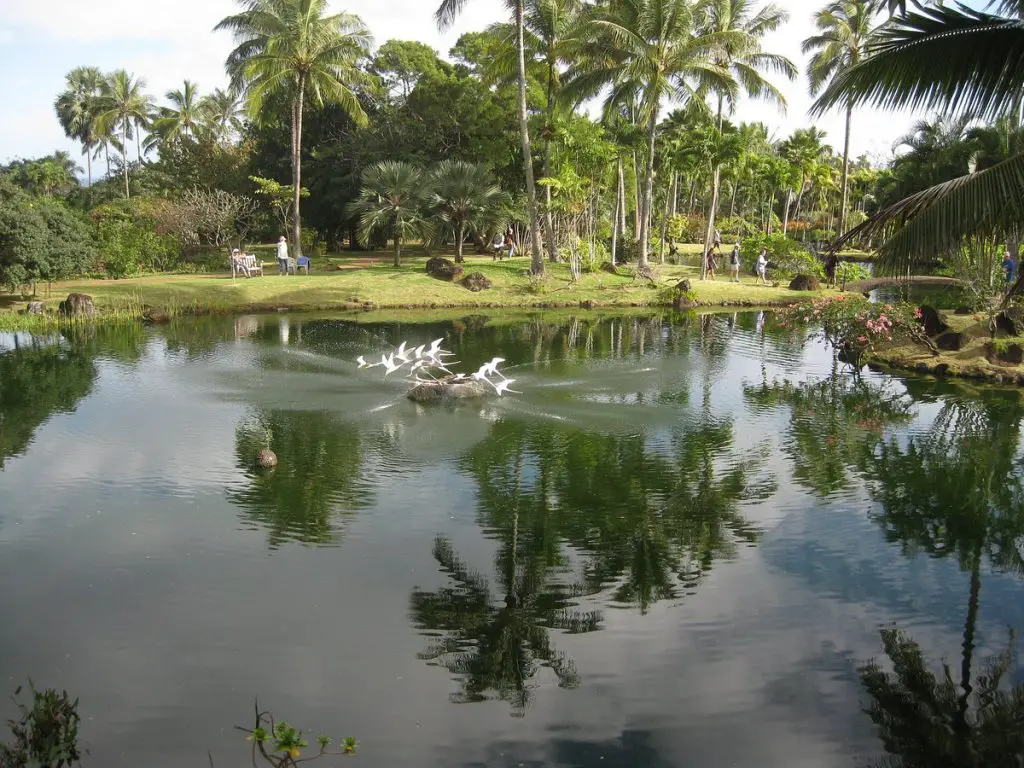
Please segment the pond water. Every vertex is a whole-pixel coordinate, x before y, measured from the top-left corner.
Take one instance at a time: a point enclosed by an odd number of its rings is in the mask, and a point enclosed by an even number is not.
[[[835,367],[829,350],[754,313],[744,314],[474,317],[424,323],[288,316],[203,320],[150,329],[117,329],[63,338],[0,337],[0,683],[10,692],[27,679],[80,696],[87,767],[184,766],[252,764],[241,725],[251,726],[254,701],[297,726],[360,739],[359,763],[368,766],[860,766],[891,752],[907,765],[1012,765],[1024,732],[1024,702],[976,695],[995,662],[1003,689],[1024,684],[1024,666],[1004,654],[1024,628],[1024,486],[1019,439],[1024,405],[1016,391],[983,390],[868,373],[860,380]],[[402,380],[355,367],[355,356],[442,337],[466,371],[498,355],[519,393],[453,407],[424,408],[407,401]],[[273,472],[252,470],[252,456],[269,442],[281,460]]]

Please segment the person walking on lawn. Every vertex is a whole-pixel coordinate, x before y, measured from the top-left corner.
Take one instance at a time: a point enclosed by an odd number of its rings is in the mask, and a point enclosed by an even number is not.
[[[288,275],[288,246],[286,237],[282,235],[279,239],[277,246],[277,257],[279,268],[279,274],[283,276]]]

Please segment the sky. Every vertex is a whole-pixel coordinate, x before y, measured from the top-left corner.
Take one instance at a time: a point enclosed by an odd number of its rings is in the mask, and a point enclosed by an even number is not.
[[[176,0],[170,3],[116,0],[2,0],[0,10],[0,102],[8,107],[0,124],[0,162],[48,154],[56,149],[66,149],[78,158],[81,149],[64,137],[51,105],[63,86],[65,73],[77,65],[93,65],[107,71],[123,67],[146,80],[148,91],[159,97],[186,79],[197,81],[203,93],[227,84],[222,64],[231,47],[230,35],[211,31],[220,19],[236,10],[233,0]],[[505,17],[502,0],[471,0],[453,29],[439,34],[432,17],[437,0],[333,0],[333,8],[357,13],[366,21],[378,45],[390,39],[416,39],[428,43],[444,56],[460,35]],[[907,132],[914,119],[911,115],[860,110],[855,117],[852,144],[853,157],[866,153],[879,163],[889,156],[895,139]],[[806,113],[811,101],[804,77],[795,82],[780,84],[790,107],[784,116],[770,104],[740,103],[736,119],[765,122],[779,139],[811,123]],[[800,54],[800,42],[813,32],[812,13],[818,3],[813,0],[777,0],[790,14],[790,22],[765,40],[764,49],[789,56],[804,70],[805,57]],[[827,132],[829,142],[841,150],[843,135],[843,116],[836,114],[813,120],[813,124]]]

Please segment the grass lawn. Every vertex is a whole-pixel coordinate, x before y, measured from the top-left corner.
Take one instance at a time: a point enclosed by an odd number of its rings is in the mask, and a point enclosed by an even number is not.
[[[391,268],[389,254],[373,253],[314,260],[313,274],[278,276],[275,264],[267,260],[265,277],[231,279],[230,275],[160,275],[118,280],[81,280],[54,284],[49,296],[37,296],[51,309],[71,291],[92,295],[101,313],[140,316],[272,311],[284,308],[299,311],[466,307],[636,307],[666,304],[663,290],[685,277],[691,278],[699,306],[768,306],[809,298],[808,294],[789,291],[786,287],[757,286],[748,274],[741,284],[727,282],[724,276],[715,281],[700,282],[695,266],[658,265],[659,285],[633,280],[632,274],[613,275],[602,272],[583,275],[579,282],[572,285],[566,264],[547,264],[548,275],[539,281],[529,278],[527,258],[494,262],[488,257],[467,257],[466,272],[481,271],[492,283],[492,289],[474,293],[458,284],[435,280],[424,273],[425,256],[419,251],[403,257],[403,267]],[[0,297],[0,327],[15,325],[11,312],[24,308],[22,297]]]

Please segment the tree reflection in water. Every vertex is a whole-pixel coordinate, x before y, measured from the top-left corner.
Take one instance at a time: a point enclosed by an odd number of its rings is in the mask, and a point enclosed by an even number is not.
[[[865,476],[881,509],[873,515],[890,542],[898,542],[907,554],[922,552],[934,557],[952,557],[971,575],[958,679],[947,664],[938,678],[928,670],[919,645],[897,628],[882,631],[883,647],[894,668],[889,673],[873,662],[861,670],[862,683],[872,699],[868,712],[877,726],[889,757],[880,764],[910,768],[941,766],[972,768],[1024,765],[1024,689],[1001,686],[1015,662],[1013,634],[1007,651],[983,662],[979,674],[974,656],[984,560],[995,570],[1024,577],[1024,467],[1019,449],[1020,425],[1024,411],[1017,393],[992,392],[970,399],[947,398],[929,432],[903,441],[892,439],[873,453],[865,462]]]
[[[268,530],[268,544],[273,549],[289,539],[311,544],[336,544],[345,515],[373,504],[372,484],[362,482],[364,444],[358,429],[325,413],[275,410],[261,410],[254,419],[240,425],[236,431],[236,464],[245,478],[243,486],[228,491],[229,499],[243,510],[246,517]],[[254,457],[259,449],[270,447],[279,457],[279,465],[271,471],[254,468]]]

